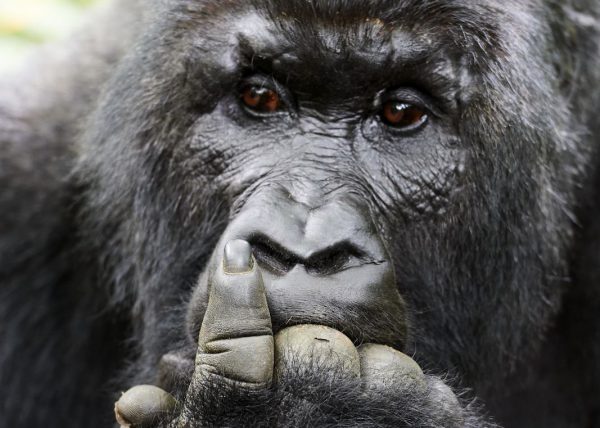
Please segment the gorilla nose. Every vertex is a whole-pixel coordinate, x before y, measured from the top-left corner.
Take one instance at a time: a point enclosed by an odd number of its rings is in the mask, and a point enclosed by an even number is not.
[[[236,215],[222,237],[222,244],[230,240],[239,239],[247,241],[251,246],[254,256],[261,267],[273,275],[284,276],[298,266],[311,276],[330,276],[345,270],[360,267],[366,264],[382,264],[389,260],[389,256],[367,208],[361,203],[347,198],[339,197],[325,203],[313,204],[295,199],[289,193],[277,192],[264,192],[250,198],[245,205]]]
[[[326,247],[307,248],[309,254],[303,255],[293,248],[289,248],[279,243],[276,239],[263,234],[259,234],[248,238],[255,258],[260,266],[275,274],[284,275],[298,265],[302,265],[309,274],[324,276],[333,274],[347,268],[359,265],[370,258],[358,246],[347,240],[331,244]]]

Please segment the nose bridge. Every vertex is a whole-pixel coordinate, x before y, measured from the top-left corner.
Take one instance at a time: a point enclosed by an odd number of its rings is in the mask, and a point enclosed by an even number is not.
[[[296,174],[294,170],[290,170],[289,179],[272,194],[270,189],[265,196],[267,200],[274,199],[280,199],[280,208],[282,213],[288,213],[288,218],[296,222],[301,229],[305,240],[312,242],[320,241],[324,243],[337,239],[342,240],[346,237],[351,237],[357,234],[377,234],[370,213],[368,201],[365,197],[359,197],[358,189],[351,188],[352,180],[342,179],[342,175],[350,173],[347,170],[327,168],[313,169],[308,176],[306,168],[301,168],[300,173]]]
[[[350,188],[354,180],[348,180],[348,176],[352,172],[340,163],[333,165],[323,158],[322,154],[304,152],[291,159],[286,159],[273,166],[259,178],[252,183],[246,183],[243,190],[235,197],[235,201],[232,206],[232,214],[237,215],[247,205],[255,205],[257,200],[266,200],[269,205],[274,203],[279,206],[286,204],[288,200],[313,211],[338,199],[357,192]]]
[[[287,181],[290,185],[289,191],[299,200],[311,198],[317,201],[325,199],[331,194],[339,192],[343,186],[356,181],[347,179],[356,173],[357,169],[353,155],[351,142],[346,134],[346,130],[329,129],[318,131],[313,124],[311,131],[306,131],[294,137],[292,142],[293,154],[281,166],[289,178]]]
[[[288,181],[281,189],[281,197],[284,197],[290,204],[294,204],[303,207],[310,212],[322,209],[343,197],[344,189],[340,184],[340,180],[336,180],[333,174],[327,171],[313,171],[310,177],[304,176],[297,176],[293,179]]]
[[[351,145],[347,138],[340,138],[329,134],[318,135],[314,130],[310,132],[303,132],[295,135],[282,137],[281,145],[274,147],[272,152],[251,158],[242,170],[244,175],[226,182],[226,192],[232,197],[231,213],[234,217],[250,197],[254,198],[254,194],[276,190],[288,194],[288,197],[312,208],[320,207],[339,194],[355,193],[363,181],[357,175],[363,170],[356,164]]]

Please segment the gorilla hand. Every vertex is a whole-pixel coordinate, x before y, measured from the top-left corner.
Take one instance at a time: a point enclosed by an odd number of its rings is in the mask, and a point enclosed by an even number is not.
[[[313,325],[299,325],[283,329],[274,338],[261,274],[245,241],[234,241],[226,246],[224,259],[212,281],[207,309],[200,332],[194,373],[185,399],[180,404],[165,391],[153,386],[137,386],[125,393],[115,405],[115,413],[121,426],[136,428],[166,426],[170,428],[206,426],[302,426],[306,425],[419,426],[442,426],[447,427],[472,426],[465,422],[465,415],[452,391],[438,379],[425,375],[411,358],[387,346],[374,344],[364,344],[356,348],[350,339],[340,332],[328,327]]]

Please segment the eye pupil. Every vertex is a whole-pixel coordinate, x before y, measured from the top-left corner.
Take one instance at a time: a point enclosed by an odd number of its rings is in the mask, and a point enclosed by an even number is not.
[[[427,116],[424,110],[414,105],[397,101],[389,101],[384,104],[382,116],[385,122],[390,125],[399,128],[405,128],[418,125],[424,122]]]
[[[278,93],[272,89],[256,86],[246,86],[243,90],[241,95],[242,101],[247,107],[258,112],[269,113],[277,111],[280,107],[281,101]]]

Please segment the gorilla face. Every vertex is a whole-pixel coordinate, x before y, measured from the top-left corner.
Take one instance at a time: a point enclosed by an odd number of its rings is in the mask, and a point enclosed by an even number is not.
[[[446,2],[412,3],[256,1],[249,3],[179,1],[166,4],[114,77],[87,129],[80,174],[88,185],[88,223],[111,278],[118,302],[135,302],[133,314],[139,346],[137,381],[188,382],[211,279],[228,242],[239,239],[249,242],[263,275],[274,329],[301,323],[324,324],[342,331],[356,343],[371,342],[391,345],[440,370],[457,371],[474,384],[499,361],[514,363],[536,349],[544,326],[557,309],[564,267],[561,261],[570,239],[565,222],[577,172],[568,139],[563,105],[550,101],[559,97],[544,60],[546,28],[519,6],[450,5]]]
[[[383,22],[367,22],[356,36],[356,21],[328,35],[353,44],[343,54],[330,51],[341,42],[317,39],[311,41],[322,45],[317,49],[305,46],[298,29],[285,22],[277,23],[290,28],[276,28],[275,23],[260,15],[244,12],[233,36],[222,28],[216,33],[226,35],[230,44],[225,64],[214,65],[224,74],[232,63],[231,80],[223,84],[227,88],[211,111],[198,119],[192,127],[193,147],[201,153],[215,153],[216,159],[201,156],[200,162],[212,161],[219,169],[219,194],[230,198],[230,222],[217,245],[212,263],[218,263],[226,243],[237,238],[249,241],[264,272],[273,322],[277,325],[306,322],[336,326],[358,341],[369,340],[401,346],[406,337],[406,312],[395,282],[389,239],[383,237],[398,226],[398,219],[440,214],[457,181],[463,153],[455,146],[456,137],[451,118],[455,113],[451,93],[440,92],[438,101],[418,84],[407,85],[408,70],[390,69],[386,64],[399,64],[399,57],[409,57],[410,67],[424,71],[423,59],[415,52],[394,50],[395,34],[385,34]],[[191,317],[193,338],[197,336],[206,299],[206,274],[197,289]],[[435,65],[427,66],[433,80],[445,79],[454,72],[449,61],[434,57]],[[313,22],[312,34],[328,30],[325,24]]]

